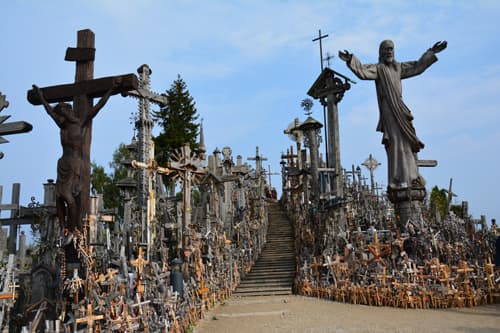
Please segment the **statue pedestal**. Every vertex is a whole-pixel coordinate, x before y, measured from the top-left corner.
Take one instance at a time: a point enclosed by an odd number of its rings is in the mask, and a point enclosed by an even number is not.
[[[394,205],[395,213],[401,232],[408,232],[406,231],[408,221],[410,221],[416,226],[420,227],[422,210],[422,203],[426,195],[426,191],[424,187],[418,186],[396,189],[389,186],[387,191],[389,199]]]

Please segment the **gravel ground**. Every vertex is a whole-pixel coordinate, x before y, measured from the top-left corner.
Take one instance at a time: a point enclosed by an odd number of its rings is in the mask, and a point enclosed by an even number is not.
[[[325,333],[364,332],[398,332],[402,333],[421,332],[429,333],[438,332],[464,332],[485,333],[500,332],[500,304],[469,308],[437,310],[417,310],[345,304],[299,296],[276,296],[274,297],[255,297],[236,299],[232,299],[215,307],[207,313],[206,318],[200,321],[194,329],[194,333],[254,332]]]

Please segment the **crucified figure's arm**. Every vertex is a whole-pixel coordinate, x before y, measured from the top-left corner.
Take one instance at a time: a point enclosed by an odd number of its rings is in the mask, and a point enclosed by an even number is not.
[[[40,88],[36,85],[32,85],[33,88],[40,99],[46,111],[59,127],[61,127],[63,123],[63,121],[62,117],[58,116],[53,107],[48,103],[44,97],[43,93]]]
[[[95,106],[91,109],[86,118],[84,121],[84,124],[88,123],[89,121],[93,119],[106,103],[114,90],[121,84],[121,78],[119,77],[113,81],[113,85],[112,86],[103,96]]]

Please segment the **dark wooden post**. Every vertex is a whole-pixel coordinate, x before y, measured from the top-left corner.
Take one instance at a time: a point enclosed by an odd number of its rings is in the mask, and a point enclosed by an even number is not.
[[[78,31],[77,36],[77,46],[76,51],[80,50],[84,51],[76,56],[71,57],[72,48],[68,48],[65,59],[67,61],[76,61],[76,68],[75,83],[93,79],[94,73],[95,35],[90,29]],[[80,212],[79,221],[81,221],[89,211],[90,181],[90,150],[92,134],[92,119],[82,131],[84,138],[83,137],[82,161],[83,159],[81,174],[81,190],[79,204],[78,202]],[[93,99],[83,95],[78,95],[74,97],[74,110],[91,110],[93,105]],[[79,115],[81,117],[86,115]],[[86,54],[85,50],[88,50]]]

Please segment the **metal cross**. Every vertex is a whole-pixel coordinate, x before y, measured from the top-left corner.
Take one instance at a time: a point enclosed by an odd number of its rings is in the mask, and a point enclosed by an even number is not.
[[[330,65],[330,60],[334,58],[333,54],[332,56],[328,51],[326,54],[326,58],[323,60],[327,62],[327,66],[329,69]]]
[[[320,52],[320,57],[321,71],[323,71],[323,64],[322,47],[322,39],[328,37],[328,35],[322,35],[321,33],[321,29],[319,29],[319,32],[318,37],[313,39],[312,41],[314,42],[319,40]]]

